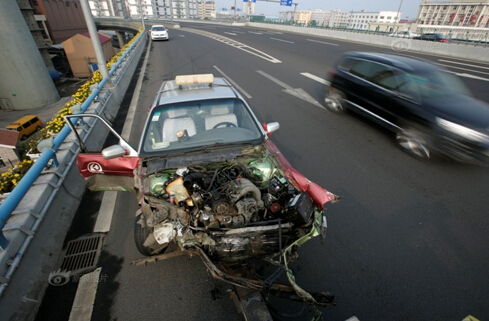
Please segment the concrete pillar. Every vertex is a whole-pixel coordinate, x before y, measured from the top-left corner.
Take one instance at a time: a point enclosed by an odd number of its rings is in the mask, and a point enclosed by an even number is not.
[[[51,78],[34,40],[16,1],[17,0],[0,0],[0,7],[0,44],[1,48],[0,53],[0,94],[0,108],[10,108],[16,110],[23,110],[36,108],[46,106],[59,100],[59,94]]]
[[[125,44],[125,32],[116,31],[117,38],[118,38],[119,47],[121,50],[124,46]]]

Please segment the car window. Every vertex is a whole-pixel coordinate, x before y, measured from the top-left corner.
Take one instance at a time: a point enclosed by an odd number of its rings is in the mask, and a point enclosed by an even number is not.
[[[390,67],[382,64],[365,60],[357,60],[351,65],[350,72],[353,74],[370,81],[375,84],[380,86],[384,88],[392,90],[398,87],[398,83],[393,71]]]
[[[391,70],[387,68],[383,69],[379,69],[378,73],[372,76],[371,80],[373,83],[378,85],[387,89],[396,89],[398,86],[397,80],[392,70]]]
[[[421,95],[418,86],[415,81],[411,75],[405,72],[400,70],[396,70],[396,76],[398,83],[398,87],[396,88],[398,92],[401,96],[405,98],[413,101],[417,103],[421,103]]]
[[[165,29],[165,27],[154,27],[153,26],[152,31],[164,31]]]
[[[207,100],[184,102],[173,104],[157,106],[152,109],[147,122],[140,149],[144,154],[155,154],[172,150],[197,149],[207,145],[224,144],[257,140],[262,138],[262,134],[255,120],[241,100],[237,99],[212,99]]]
[[[365,79],[369,79],[370,78],[379,71],[380,66],[369,61],[363,60],[357,60],[351,65],[350,70],[350,72],[355,75]]]
[[[471,92],[459,78],[454,75],[447,72],[439,71],[432,71],[424,73],[419,73],[411,75],[413,79],[416,83],[420,91],[421,97],[424,99],[438,99],[436,100],[448,99],[452,96],[457,95],[461,95],[472,96]]]

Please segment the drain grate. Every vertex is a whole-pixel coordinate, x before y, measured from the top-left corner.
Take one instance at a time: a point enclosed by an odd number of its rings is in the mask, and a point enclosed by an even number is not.
[[[95,268],[102,248],[104,235],[91,235],[93,236],[84,237],[74,240],[68,242],[67,246],[61,266],[61,271],[70,272],[71,275],[76,274]]]

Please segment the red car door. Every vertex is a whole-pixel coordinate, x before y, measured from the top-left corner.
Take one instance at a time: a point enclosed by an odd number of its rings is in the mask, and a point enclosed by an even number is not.
[[[77,164],[79,172],[86,181],[88,188],[92,191],[134,191],[135,182],[134,179],[134,171],[138,168],[139,162],[139,158],[135,149],[130,146],[128,142],[119,135],[106,120],[97,115],[91,114],[79,114],[75,115],[68,115],[64,116],[65,120],[77,137],[81,151],[77,156]],[[103,123],[111,133],[118,138],[119,143],[104,149],[100,152],[91,152],[87,150],[83,141],[78,134],[70,118],[95,118]]]
[[[87,183],[87,187],[92,191],[134,191],[134,170],[138,167],[139,161],[139,157],[133,157],[123,156],[110,159],[105,159],[101,153],[80,153],[77,157],[77,164],[79,172],[83,176]]]

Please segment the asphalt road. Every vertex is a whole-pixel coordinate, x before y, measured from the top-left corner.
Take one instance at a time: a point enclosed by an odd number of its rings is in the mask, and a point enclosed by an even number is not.
[[[482,321],[489,318],[488,242],[489,226],[487,189],[489,169],[482,167],[462,164],[442,159],[423,162],[414,159],[396,148],[393,135],[370,122],[352,114],[340,115],[330,113],[322,107],[323,83],[326,71],[346,50],[385,51],[389,49],[360,45],[336,40],[218,25],[182,25],[182,29],[170,29],[170,41],[152,43],[149,62],[146,71],[130,142],[136,147],[146,113],[162,81],[180,74],[209,73],[226,77],[235,83],[247,98],[258,117],[263,122],[278,121],[282,128],[271,137],[293,166],[310,179],[342,197],[341,202],[329,206],[327,237],[324,246],[315,238],[301,247],[299,260],[293,267],[299,284],[308,290],[333,292],[339,305],[322,309],[324,320],[342,321],[354,315],[361,320],[461,320],[470,314]],[[111,229],[107,236],[100,263],[104,277],[99,287],[92,320],[242,320],[228,296],[229,286],[212,279],[198,258],[181,257],[143,267],[130,267],[129,262],[140,257],[134,245],[132,231],[136,201],[132,195],[119,193]],[[442,57],[422,56],[459,74],[478,98],[489,102],[487,65]],[[273,300],[273,306],[281,312],[292,314],[301,310],[299,305]],[[64,316],[55,317],[47,299],[37,320],[67,320]],[[69,305],[72,300],[68,295],[60,299],[64,287],[49,287],[48,292],[58,295],[57,303]],[[86,204],[96,200],[98,193],[88,193]],[[286,320],[306,320],[304,314]],[[124,115],[118,115],[119,123]]]

